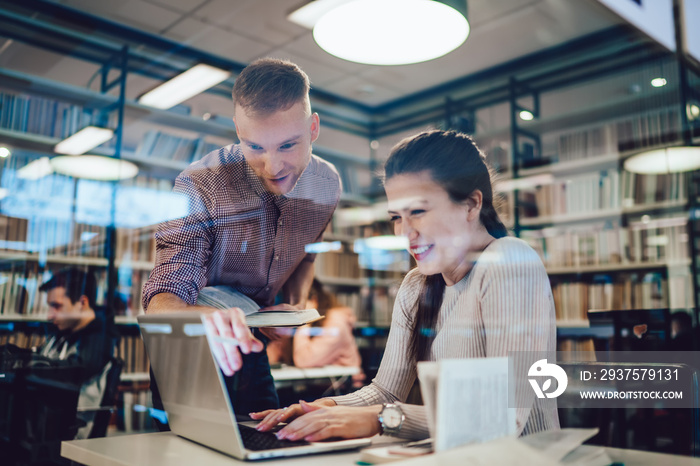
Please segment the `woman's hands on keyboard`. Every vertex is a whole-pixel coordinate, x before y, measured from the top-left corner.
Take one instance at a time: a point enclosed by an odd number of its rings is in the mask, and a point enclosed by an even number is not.
[[[342,438],[346,439],[370,437],[381,432],[381,428],[378,419],[378,415],[382,409],[382,405],[369,406],[365,407],[339,406],[326,407],[300,402],[301,409],[305,413],[288,424],[276,434],[278,439],[294,441],[303,440],[311,442],[334,438]]]
[[[295,404],[281,409],[272,409],[254,413],[248,413],[253,420],[262,420],[255,428],[259,431],[269,431],[279,424],[290,422],[300,416],[308,412],[303,410],[301,404]],[[310,403],[303,402],[305,405],[313,407],[331,407],[336,406],[336,402],[329,398],[322,398]]]

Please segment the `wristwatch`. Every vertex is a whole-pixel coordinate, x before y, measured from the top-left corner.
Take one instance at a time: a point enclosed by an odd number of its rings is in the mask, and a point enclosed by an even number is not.
[[[382,434],[393,435],[398,434],[405,419],[405,415],[398,404],[385,403],[381,412],[379,413],[378,418],[380,424],[382,428]]]

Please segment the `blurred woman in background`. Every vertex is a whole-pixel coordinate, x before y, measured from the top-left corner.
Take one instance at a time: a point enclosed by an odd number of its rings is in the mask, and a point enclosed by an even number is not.
[[[356,318],[354,311],[348,307],[338,305],[334,296],[326,291],[318,280],[314,278],[307,303],[307,308],[316,308],[324,318],[309,325],[297,329],[293,339],[293,360],[295,366],[303,368],[330,365],[348,366],[361,368],[361,359],[353,334]],[[360,373],[353,376],[354,386],[361,385],[365,377],[360,368]]]

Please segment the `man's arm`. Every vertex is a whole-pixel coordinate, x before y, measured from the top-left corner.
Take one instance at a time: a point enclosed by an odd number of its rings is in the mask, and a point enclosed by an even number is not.
[[[167,293],[163,292],[153,296],[148,305],[146,312],[150,314],[165,313],[175,311],[190,311],[207,313],[211,313],[217,310],[217,309],[208,306],[194,305],[189,304],[173,293]]]
[[[163,313],[177,311],[192,311],[206,313],[206,318],[204,323],[207,333],[213,336],[230,339],[230,342],[214,341],[212,347],[212,351],[219,366],[226,375],[230,376],[242,367],[242,359],[238,349],[245,354],[262,351],[264,345],[256,338],[252,334],[246,324],[244,311],[237,307],[221,310],[212,307],[197,305],[190,305],[173,293],[158,293],[149,301],[147,313]]]

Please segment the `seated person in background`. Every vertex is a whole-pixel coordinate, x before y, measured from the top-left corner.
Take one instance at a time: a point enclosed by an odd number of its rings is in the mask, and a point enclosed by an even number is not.
[[[671,314],[671,329],[670,340],[668,346],[668,350],[673,351],[693,351],[695,348],[695,337],[691,314],[684,311],[678,311]]]
[[[353,333],[356,318],[352,308],[338,306],[334,296],[324,290],[323,286],[318,280],[314,278],[307,302],[307,308],[316,308],[324,318],[309,325],[297,329],[293,339],[293,357],[294,365],[302,368],[335,365],[361,367],[361,359]],[[353,377],[354,386],[361,386],[365,374],[360,373]]]
[[[397,295],[387,345],[377,376],[370,385],[348,395],[320,399],[312,403],[301,402],[283,410],[269,410],[251,414],[259,423],[258,430],[268,431],[281,422],[290,422],[275,435],[282,439],[315,441],[332,437],[353,438],[370,436],[380,433],[415,439],[429,437],[425,406],[404,404],[417,375],[417,361],[456,358],[505,357],[511,350],[554,353],[556,341],[555,310],[548,276],[536,252],[522,240],[509,236],[494,207],[490,173],[484,157],[469,136],[455,132],[429,131],[404,140],[394,147],[385,165],[385,185],[390,215],[397,235],[406,235],[418,267],[407,274]],[[560,427],[554,399],[535,399],[532,391],[516,390],[516,410],[517,433],[523,435]],[[398,426],[384,426],[378,417],[384,409],[400,410],[404,416]]]
[[[51,360],[58,365],[76,365],[82,367],[82,375],[77,382],[81,385],[78,408],[96,408],[100,405],[106,376],[118,336],[112,323],[107,321],[104,311],[96,313],[96,280],[94,274],[70,267],[57,273],[39,288],[47,293],[47,302],[49,307],[48,318],[55,328],[55,332],[48,337],[47,341],[39,350],[39,354]],[[91,429],[94,412],[79,412],[77,416],[86,422],[86,426],[81,427],[76,438],[86,438]]]

